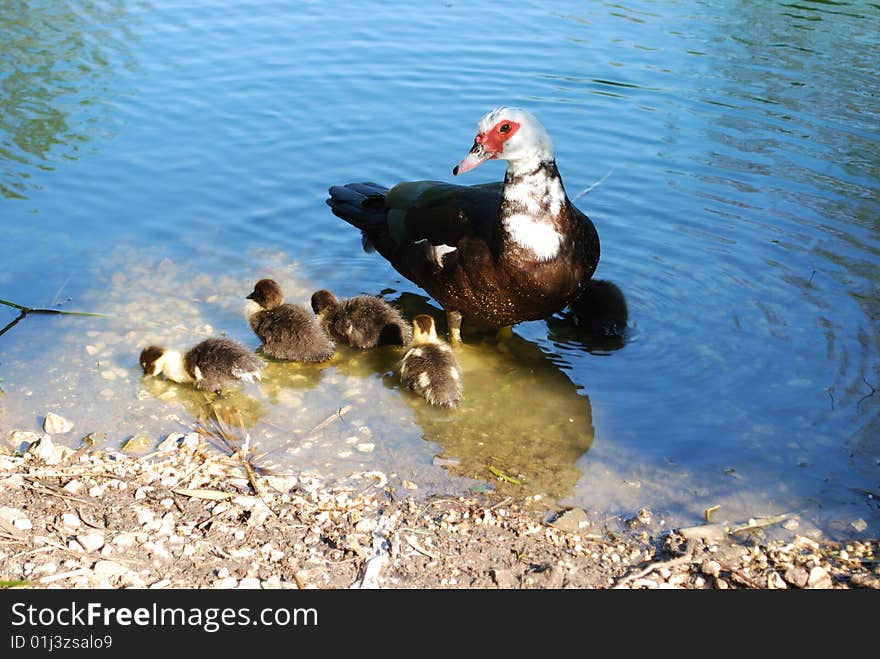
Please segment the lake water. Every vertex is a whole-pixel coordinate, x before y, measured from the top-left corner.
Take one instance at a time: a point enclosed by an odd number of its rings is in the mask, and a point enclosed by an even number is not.
[[[284,285],[289,301],[303,303],[319,287],[343,296],[379,292],[411,314],[438,307],[376,255],[362,252],[359,232],[333,216],[324,202],[328,186],[353,181],[447,180],[472,143],[478,118],[498,104],[524,105],[540,118],[554,139],[560,172],[571,197],[602,181],[576,202],[595,222],[603,249],[596,277],[617,282],[627,297],[631,319],[623,348],[590,345],[561,316],[516,326],[512,339],[474,338],[461,349],[467,400],[455,413],[436,411],[401,389],[394,371],[400,350],[342,351],[322,366],[272,363],[262,383],[237,390],[218,403],[237,411],[252,440],[278,469],[309,470],[330,476],[381,471],[399,491],[413,482],[416,495],[495,488],[547,506],[577,505],[602,518],[650,507],[668,524],[697,524],[714,504],[718,521],[797,512],[800,532],[816,528],[836,537],[880,533],[880,419],[880,4],[869,2],[517,2],[356,3],[0,0],[0,298],[27,306],[99,313],[107,317],[30,315],[0,336],[0,431],[39,430],[44,414],[55,410],[76,424],[60,441],[76,446],[85,433],[102,431],[113,448],[140,432],[156,438],[192,428],[207,402],[191,388],[140,376],[137,354],[149,342],[184,347],[207,335],[221,333],[258,347],[243,317],[244,298],[258,278],[272,275]],[[475,183],[502,178],[503,163],[488,163],[456,182]],[[16,319],[17,310],[3,306],[0,327]],[[490,467],[519,481],[497,480]]]

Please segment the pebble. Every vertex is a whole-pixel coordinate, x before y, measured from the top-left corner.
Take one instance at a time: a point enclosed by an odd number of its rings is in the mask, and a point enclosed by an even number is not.
[[[75,537],[77,541],[87,553],[91,553],[97,551],[104,546],[105,540],[104,534],[98,531],[90,532],[89,533],[79,534]]]
[[[498,588],[507,589],[519,588],[519,583],[512,571],[505,569],[491,569],[490,575]]]
[[[272,488],[280,492],[287,493],[297,486],[299,480],[296,476],[290,475],[272,475],[267,477],[267,484]]]
[[[73,423],[61,416],[52,412],[46,414],[44,419],[43,428],[46,433],[53,434],[62,434],[70,431],[73,427]]]
[[[94,565],[93,570],[96,575],[106,578],[112,577],[121,576],[127,573],[128,569],[124,566],[116,562],[109,560],[98,560]]]
[[[772,571],[768,576],[767,581],[767,585],[768,589],[787,589],[788,587],[786,583],[782,577],[776,571]]]
[[[21,531],[31,530],[33,526],[31,522],[25,513],[19,509],[10,507],[2,507],[0,510],[0,519]]]
[[[866,531],[868,524],[862,519],[860,518],[850,523],[853,529],[860,533]]]
[[[825,569],[819,566],[811,568],[807,581],[807,587],[811,589],[825,589],[832,588],[833,584],[831,577]]]
[[[71,513],[65,513],[61,515],[61,522],[62,526],[66,529],[78,529],[81,525],[81,521],[78,515]]]
[[[188,449],[194,449],[198,447],[200,443],[200,437],[198,433],[189,433],[184,436],[180,442],[180,447]]]
[[[792,585],[801,588],[805,587],[809,578],[809,574],[801,567],[794,566],[787,569],[784,575],[785,581]]]
[[[720,564],[716,561],[712,560],[704,560],[701,566],[701,572],[708,576],[714,576],[716,577],[720,574],[721,568]]]
[[[231,577],[222,578],[217,580],[212,584],[213,588],[218,589],[235,589],[238,585],[238,581],[236,578],[229,576]]]
[[[116,380],[117,375],[114,371],[110,370],[101,371],[100,375],[103,379],[111,381]]]
[[[584,528],[589,525],[589,523],[586,512],[580,508],[571,508],[556,516],[554,520],[550,522],[550,526],[569,533],[577,534]]]
[[[41,436],[39,440],[28,447],[28,452],[49,465],[59,464],[63,460],[74,451],[66,447],[55,444],[48,433]]]
[[[163,451],[176,450],[184,435],[180,433],[171,433],[166,436],[166,438],[159,443],[156,448],[157,451]]]
[[[146,453],[150,448],[152,444],[152,440],[143,435],[135,435],[122,444],[121,451],[132,454],[139,454]]]
[[[360,533],[371,533],[376,527],[376,521],[372,519],[362,519],[355,524],[355,530]]]
[[[67,482],[63,487],[64,490],[73,494],[80,492],[84,485],[81,480],[73,479]]]
[[[240,580],[237,586],[238,589],[261,589],[261,583],[260,579],[253,577],[247,577]]]
[[[29,447],[40,439],[42,435],[29,431],[13,430],[9,436],[9,440],[18,451],[25,452]]]
[[[359,444],[354,447],[359,451],[365,453],[374,451],[375,444],[371,442],[366,442]]]

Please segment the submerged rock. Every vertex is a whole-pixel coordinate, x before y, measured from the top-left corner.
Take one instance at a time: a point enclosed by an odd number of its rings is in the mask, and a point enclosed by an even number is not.
[[[56,434],[61,434],[71,431],[74,425],[74,423],[61,416],[52,412],[48,412],[44,419],[43,428],[45,432],[51,435]]]
[[[550,524],[553,527],[566,532],[576,534],[582,531],[589,523],[586,513],[582,508],[572,508],[559,514]]]
[[[56,445],[49,434],[40,436],[39,440],[33,443],[28,447],[27,451],[47,464],[52,465],[58,464],[64,460],[75,451],[65,446]]]

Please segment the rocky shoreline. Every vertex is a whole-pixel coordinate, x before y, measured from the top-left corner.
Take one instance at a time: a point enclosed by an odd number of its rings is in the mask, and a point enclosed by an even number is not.
[[[49,434],[19,433],[16,447],[0,449],[0,586],[26,588],[198,589],[359,588],[591,588],[693,589],[880,588],[880,541],[863,539],[842,543],[796,535],[789,541],[761,542],[761,520],[733,529],[712,524],[688,529],[664,530],[647,510],[635,511],[618,532],[591,518],[584,510],[572,509],[550,516],[499,496],[418,498],[393,492],[382,472],[362,472],[342,482],[327,483],[311,474],[264,474],[252,464],[246,448],[224,453],[213,446],[202,432],[169,435],[142,456],[85,446],[77,451],[53,443]]]

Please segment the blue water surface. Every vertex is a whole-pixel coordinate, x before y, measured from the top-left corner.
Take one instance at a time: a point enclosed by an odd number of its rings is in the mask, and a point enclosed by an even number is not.
[[[549,129],[567,192],[577,203],[595,222],[603,249],[596,277],[613,280],[626,293],[630,314],[626,344],[618,350],[594,349],[562,317],[517,325],[513,343],[482,339],[463,351],[468,399],[458,417],[438,414],[401,390],[393,373],[395,354],[344,354],[322,370],[273,364],[265,387],[243,392],[253,434],[286,469],[381,470],[427,494],[460,487],[496,488],[613,515],[648,506],[673,523],[698,523],[710,505],[726,520],[796,512],[802,530],[815,527],[833,535],[876,534],[880,528],[880,169],[880,5],[865,1],[515,2],[184,2],[13,0],[0,5],[0,298],[29,306],[103,313],[112,317],[29,316],[0,337],[0,431],[39,430],[42,414],[55,410],[76,421],[76,431],[106,430],[115,446],[138,431],[160,436],[192,425],[198,403],[178,386],[143,382],[136,367],[139,348],[155,340],[186,342],[218,331],[257,347],[240,311],[256,277],[276,276],[296,303],[323,286],[342,296],[381,292],[410,311],[432,307],[421,289],[399,276],[379,255],[363,253],[359,232],[333,216],[324,202],[328,186],[352,181],[453,180],[451,169],[470,148],[480,116],[501,103],[528,107]],[[317,440],[307,432],[345,404],[348,418]],[[470,184],[501,179],[504,164],[492,162],[465,176]],[[493,478],[490,466],[517,477],[519,486]],[[1,307],[0,325],[16,319],[17,309]]]

